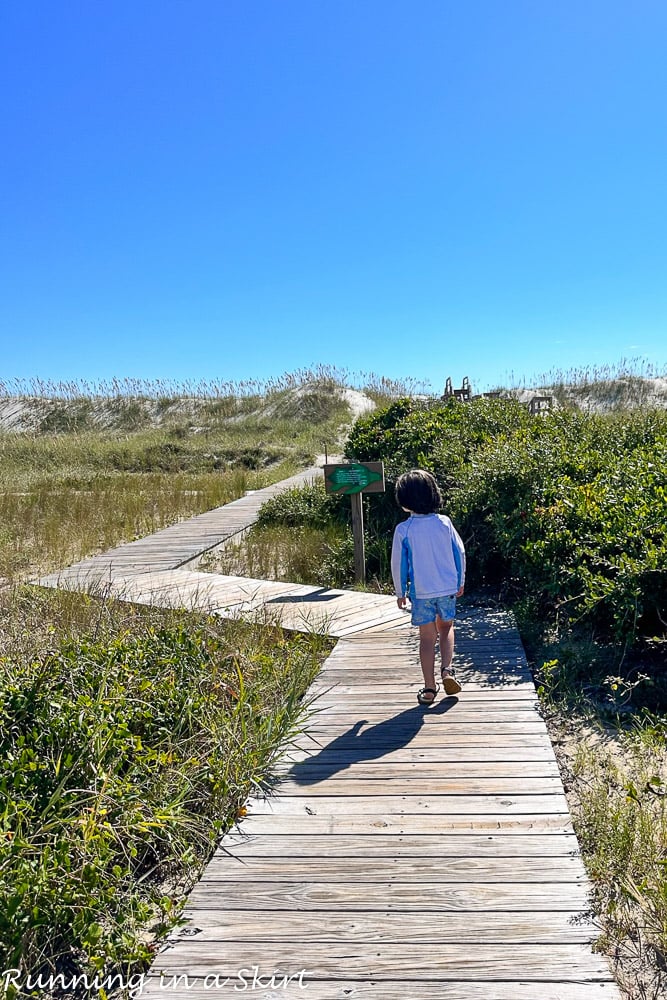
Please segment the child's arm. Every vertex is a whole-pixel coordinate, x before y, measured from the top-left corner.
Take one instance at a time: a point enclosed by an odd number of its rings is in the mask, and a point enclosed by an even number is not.
[[[397,527],[394,533],[392,545],[391,562],[391,567],[392,575],[398,606],[402,609],[406,604],[406,597],[408,586],[408,561],[402,536],[399,532]]]
[[[457,597],[463,594],[465,585],[466,559],[464,544],[460,536],[452,524],[451,528],[452,532],[452,548],[453,556],[457,571],[458,585]]]

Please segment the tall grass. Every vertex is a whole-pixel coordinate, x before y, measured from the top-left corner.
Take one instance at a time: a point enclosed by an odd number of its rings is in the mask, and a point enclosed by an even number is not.
[[[41,432],[0,434],[0,649],[0,965],[26,973],[128,972],[148,962],[164,929],[171,924],[221,831],[242,811],[245,797],[265,777],[276,755],[300,726],[304,693],[329,644],[314,636],[287,636],[270,621],[250,625],[153,610],[71,594],[45,593],[18,583],[230,500],[288,475],[309,462],[325,441],[335,441],[350,413],[345,401],[326,384],[286,398],[278,389],[260,412],[250,396],[232,402],[221,394],[188,408],[164,395],[153,402],[169,419],[160,427],[146,426],[141,402],[121,392],[139,387],[114,385],[119,395],[107,407],[116,423],[112,429],[97,429],[98,399],[80,396],[82,385],[57,387],[63,407],[40,412]]]
[[[334,365],[316,364],[264,379],[229,380],[223,379],[176,380],[172,379],[114,378],[106,380],[56,380],[45,378],[14,378],[0,379],[0,397],[18,397],[38,399],[83,400],[102,400],[120,398],[171,401],[184,398],[218,400],[257,399],[282,393],[310,385],[336,390],[347,387],[369,390],[383,398],[428,391],[428,382],[414,378],[388,378],[372,372],[355,371]]]
[[[174,419],[163,426],[144,427],[133,409],[138,400],[120,397],[105,403],[115,407],[115,420],[133,415],[139,429],[94,429],[102,404],[90,398],[73,403],[56,401],[61,410],[50,410],[41,433],[0,433],[0,577],[8,581],[24,580],[157,530],[169,524],[236,499],[249,489],[255,490],[286,477],[311,463],[317,453],[336,448],[342,427],[351,418],[348,404],[328,383],[320,382],[297,394],[276,391],[258,410],[251,399],[208,398],[188,414],[177,406]]]
[[[262,627],[99,602],[86,597],[18,591],[0,596],[0,609],[7,624],[0,661],[0,965],[28,974],[69,973],[129,974],[151,959],[157,938],[177,918],[184,894],[195,881],[218,836],[242,811],[247,794],[267,775],[276,756],[299,728],[304,709],[301,699],[328,644],[315,636],[288,636],[268,622]]]
[[[324,586],[343,586],[348,583],[352,564],[352,547],[349,530],[341,525],[331,525],[325,528],[304,526],[285,529],[284,525],[272,525],[253,528],[239,540],[225,544],[202,561],[199,568],[207,572]]]
[[[316,586],[349,588],[356,587],[354,569],[354,544],[351,523],[351,505],[348,497],[326,494],[324,483],[320,481],[284,491],[265,502],[260,509],[257,523],[237,541],[229,542],[207,555],[199,566],[206,571],[234,575],[267,578]],[[389,570],[385,539],[374,530],[374,521],[368,516],[378,496],[368,496],[363,499],[367,529],[365,533],[365,549],[367,580],[364,589],[376,592],[394,592],[388,578]]]
[[[667,842],[667,731],[664,720],[646,717],[613,739],[592,745],[580,740],[573,757],[571,771],[574,821],[592,882],[594,908],[604,915],[604,936],[598,945],[616,958],[621,981],[631,996],[659,999],[667,990],[667,974],[664,963],[667,952],[667,879],[665,869],[665,846]]]
[[[233,468],[224,472],[118,472],[112,475],[60,471],[51,475],[29,476],[17,470],[16,480],[5,478],[5,488],[0,494],[0,576],[7,582],[26,580],[43,573],[61,568],[88,556],[156,531],[182,518],[191,516],[232,501],[250,489],[257,489],[291,474],[296,468],[293,463],[283,463],[263,472],[253,472],[243,468]]]
[[[128,398],[169,400],[184,398],[212,399],[263,396],[297,388],[307,383],[318,382],[324,385],[339,385],[347,381],[347,372],[334,366],[319,365],[265,379],[228,380],[218,379],[180,380],[155,378],[151,379],[124,377],[105,380],[54,380],[46,378],[15,378],[0,380],[0,396],[72,400],[85,398],[99,400],[114,398]]]
[[[667,376],[667,368],[654,364],[642,358],[623,358],[615,364],[588,365],[567,369],[554,368],[547,372],[528,378],[524,376],[519,379],[511,372],[508,379],[509,392],[531,389],[535,392],[553,396],[559,405],[597,412],[624,411],[632,409],[667,405],[667,388],[661,383]]]

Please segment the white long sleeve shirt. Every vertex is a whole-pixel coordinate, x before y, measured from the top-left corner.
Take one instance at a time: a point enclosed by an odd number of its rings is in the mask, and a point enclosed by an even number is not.
[[[398,524],[394,533],[392,548],[391,567],[396,596],[423,599],[455,595],[464,584],[466,564],[464,544],[448,516],[434,513],[426,515],[413,514],[405,521]]]

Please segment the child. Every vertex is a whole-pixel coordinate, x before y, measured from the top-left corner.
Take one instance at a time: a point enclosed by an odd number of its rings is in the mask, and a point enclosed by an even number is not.
[[[391,565],[398,606],[404,609],[408,595],[412,606],[412,624],[419,627],[421,664],[425,686],[416,694],[420,704],[429,705],[434,702],[438,689],[434,676],[436,639],[440,639],[441,673],[445,693],[452,696],[461,690],[452,667],[456,597],[463,595],[465,574],[465,551],[463,543],[448,516],[437,514],[443,500],[433,475],[423,470],[413,470],[400,476],[395,485],[397,504],[411,516],[396,526],[393,539]]]

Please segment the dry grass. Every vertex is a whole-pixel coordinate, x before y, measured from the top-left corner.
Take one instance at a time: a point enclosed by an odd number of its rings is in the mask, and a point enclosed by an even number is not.
[[[199,567],[206,572],[315,585],[336,586],[336,563],[341,546],[346,543],[349,533],[344,526],[334,524],[324,528],[304,526],[289,528],[279,525],[255,527],[239,540],[227,543],[205,557]]]
[[[664,721],[648,718],[622,730],[590,711],[586,719],[575,713],[553,715],[548,723],[555,746],[577,834],[591,881],[593,910],[600,915],[602,934],[597,947],[610,957],[622,992],[631,1000],[659,1000],[667,994],[667,976],[664,959],[667,952],[667,881],[665,875],[665,849],[667,845],[667,741]]]
[[[261,398],[249,393],[232,398],[222,394],[199,397],[195,409],[159,393],[168,387],[153,386],[153,405],[161,407],[165,421],[158,426],[145,426],[146,400],[119,395],[103,401],[90,397],[66,397],[82,386],[51,387],[53,398],[39,400],[52,408],[41,418],[41,433],[0,432],[0,578],[12,583],[59,568],[123,542],[152,533],[176,521],[229,502],[251,489],[256,490],[286,477],[311,463],[318,452],[335,450],[342,429],[350,420],[350,408],[328,377],[282,389],[275,385]],[[97,427],[104,406],[113,414],[115,426]]]

